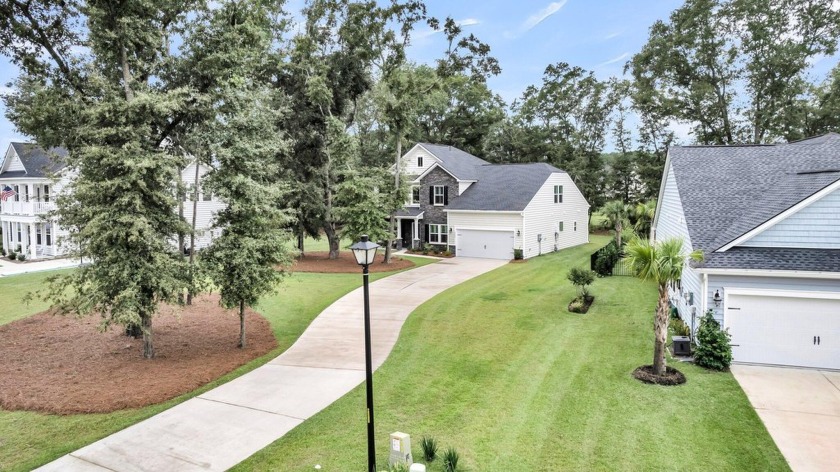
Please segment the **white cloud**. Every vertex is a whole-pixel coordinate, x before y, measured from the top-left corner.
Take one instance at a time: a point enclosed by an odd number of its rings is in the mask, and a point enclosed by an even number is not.
[[[626,52],[616,57],[601,63],[596,66],[596,67],[600,67],[616,63],[621,61],[625,59],[630,56],[630,52]]]
[[[503,34],[506,38],[511,39],[519,36],[529,31],[562,9],[568,1],[566,0],[562,0],[560,1],[551,3],[541,10],[527,18],[520,26],[516,32],[505,31]]]
[[[621,35],[623,33],[620,31],[616,32],[614,32],[607,35],[603,38],[604,41],[612,39],[617,37]]]

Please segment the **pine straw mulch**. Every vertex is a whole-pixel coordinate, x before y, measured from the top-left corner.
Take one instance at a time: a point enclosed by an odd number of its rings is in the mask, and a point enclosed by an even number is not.
[[[274,349],[277,343],[268,320],[252,310],[246,310],[247,348],[238,349],[239,319],[236,310],[226,310],[220,307],[218,295],[197,297],[193,305],[180,308],[162,307],[161,314],[154,318],[153,329],[156,358],[147,360],[142,357],[142,339],[127,338],[120,327],[114,326],[104,333],[97,330],[99,316],[79,318],[55,315],[48,311],[0,326],[0,405],[4,410],[26,410],[62,414],[107,412],[156,404],[191,391]]]
[[[686,381],[684,374],[678,370],[670,366],[666,366],[666,373],[661,376],[655,374],[652,365],[645,365],[634,370],[633,377],[645,383],[668,386],[672,386],[684,384]]]
[[[360,273],[362,269],[357,263],[354,256],[350,250],[340,250],[338,259],[329,260],[329,252],[306,252],[304,257],[296,259],[291,269],[292,272],[339,273]],[[378,252],[373,264],[369,265],[369,272],[388,272],[410,268],[415,265],[412,261],[398,257],[392,256],[390,264],[384,264],[384,250],[380,249]]]

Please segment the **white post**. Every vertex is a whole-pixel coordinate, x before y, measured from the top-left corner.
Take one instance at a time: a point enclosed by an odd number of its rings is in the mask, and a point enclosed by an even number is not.
[[[32,183],[28,183],[27,186],[27,201],[31,202],[34,201],[34,184]]]
[[[37,258],[37,254],[36,235],[35,230],[34,223],[30,223],[28,226],[29,246],[29,253],[30,251],[29,259],[33,260]]]
[[[5,254],[8,254],[9,248],[9,240],[11,232],[10,229],[10,225],[5,220],[2,224],[2,230],[3,236],[2,247]]]
[[[413,227],[412,248],[414,249],[418,249],[414,243],[417,240],[419,244],[419,229],[418,220],[416,217],[414,220]]]
[[[402,224],[402,220],[400,219],[396,219],[397,225],[396,223],[397,229],[397,239],[400,240],[402,239],[401,228]]]

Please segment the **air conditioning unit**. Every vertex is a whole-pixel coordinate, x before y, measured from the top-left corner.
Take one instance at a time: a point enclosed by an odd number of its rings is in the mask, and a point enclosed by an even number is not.
[[[690,338],[686,336],[673,336],[672,339],[673,352],[675,356],[691,356]]]

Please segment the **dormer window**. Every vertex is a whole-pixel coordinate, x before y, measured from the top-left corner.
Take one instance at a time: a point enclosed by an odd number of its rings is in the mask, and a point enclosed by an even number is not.
[[[554,188],[554,203],[562,203],[563,201],[563,186],[561,185],[555,185]]]
[[[423,166],[423,158],[422,156],[418,156],[417,159],[417,167],[422,168]]]

